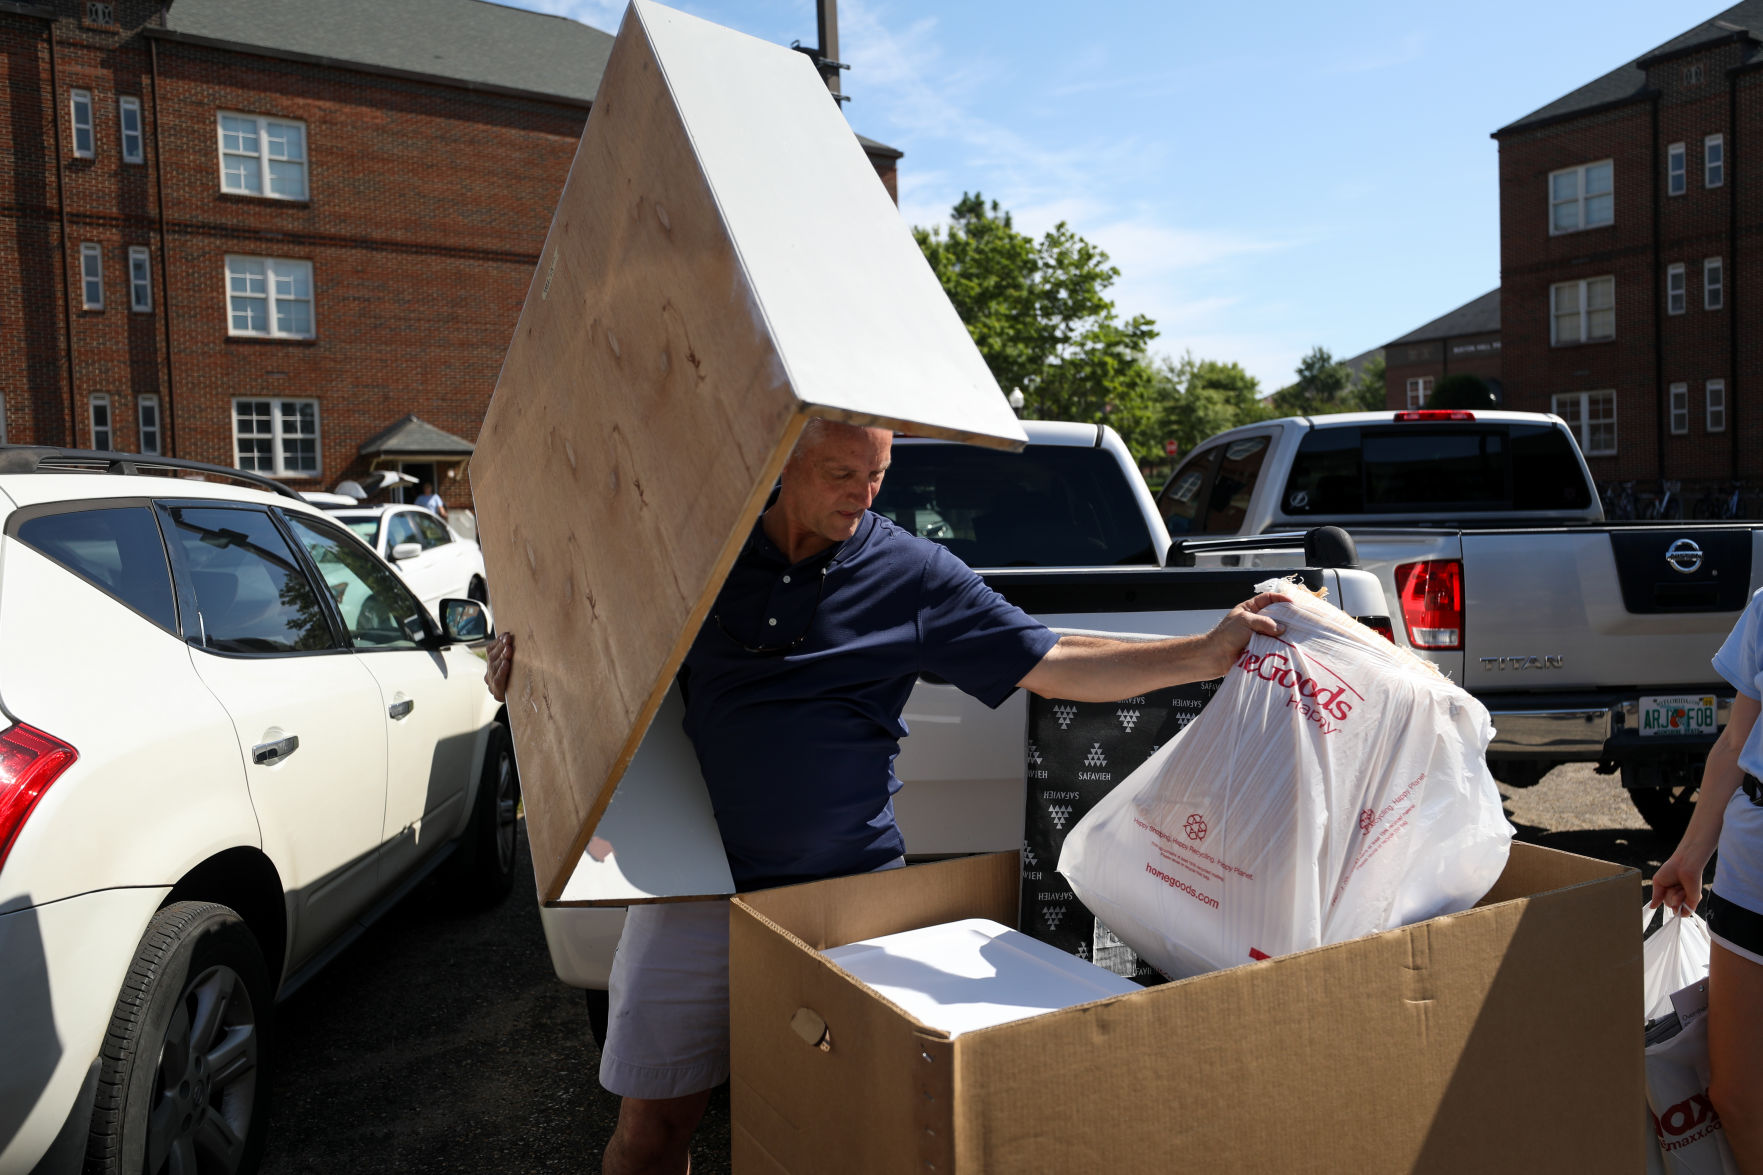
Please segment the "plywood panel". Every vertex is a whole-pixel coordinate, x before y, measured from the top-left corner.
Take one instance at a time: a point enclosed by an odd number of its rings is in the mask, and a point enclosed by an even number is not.
[[[499,627],[518,639],[509,703],[541,899],[558,898],[808,415],[819,414],[1010,446],[1025,439],[853,137],[803,55],[646,3],[634,3],[620,29],[479,438],[470,476]]]

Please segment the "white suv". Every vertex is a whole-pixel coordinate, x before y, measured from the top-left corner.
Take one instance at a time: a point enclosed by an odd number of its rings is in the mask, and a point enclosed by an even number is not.
[[[503,712],[487,693],[472,642],[488,636],[488,610],[474,601],[446,600],[438,625],[392,569],[347,529],[267,478],[188,462],[0,446],[0,1175],[36,1171],[251,1171],[262,1151],[272,1006],[443,861],[465,896],[498,901],[512,886],[518,785]],[[146,476],[147,468],[208,478]]]

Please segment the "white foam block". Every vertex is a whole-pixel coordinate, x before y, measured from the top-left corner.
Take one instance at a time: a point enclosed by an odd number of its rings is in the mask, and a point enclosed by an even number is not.
[[[922,1023],[955,1036],[1087,1002],[1142,990],[1138,984],[993,921],[975,918],[917,929],[828,949],[822,954]]]

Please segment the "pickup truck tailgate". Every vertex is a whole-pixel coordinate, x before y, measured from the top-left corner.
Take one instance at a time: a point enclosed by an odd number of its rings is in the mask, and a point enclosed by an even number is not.
[[[1675,527],[1670,524],[1544,532],[1519,530],[1464,533],[1465,686],[1473,691],[1549,690],[1710,684],[1718,679],[1708,661],[1731,628],[1755,586],[1758,540],[1748,527]]]

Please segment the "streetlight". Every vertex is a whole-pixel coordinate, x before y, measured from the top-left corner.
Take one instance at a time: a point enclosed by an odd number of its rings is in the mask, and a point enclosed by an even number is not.
[[[1019,418],[1025,403],[1025,398],[1020,388],[1015,386],[1007,396],[1007,404]]]

